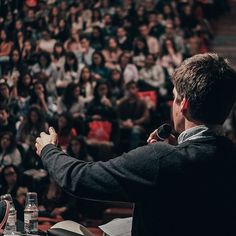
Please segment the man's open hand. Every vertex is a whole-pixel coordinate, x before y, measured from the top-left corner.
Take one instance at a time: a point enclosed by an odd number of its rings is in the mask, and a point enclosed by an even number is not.
[[[41,132],[40,135],[40,137],[37,137],[35,145],[36,149],[36,153],[40,156],[42,150],[45,146],[49,144],[54,144],[54,146],[57,142],[57,134],[52,126],[51,128],[50,126],[49,130],[49,134],[44,133],[46,132]]]

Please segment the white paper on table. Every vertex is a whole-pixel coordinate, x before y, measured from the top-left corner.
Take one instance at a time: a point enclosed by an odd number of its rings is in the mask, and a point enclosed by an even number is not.
[[[115,219],[111,221],[106,224],[99,226],[100,229],[106,234],[110,236],[131,236],[132,221],[132,217],[127,217],[129,218]]]

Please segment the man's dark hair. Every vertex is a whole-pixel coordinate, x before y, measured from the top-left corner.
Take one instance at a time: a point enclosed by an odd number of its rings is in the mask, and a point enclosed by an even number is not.
[[[175,87],[178,94],[177,101],[186,98],[189,104],[189,114],[191,119],[202,122],[206,124],[222,124],[227,117],[235,101],[236,97],[235,89],[236,87],[236,72],[225,59],[215,54],[208,53],[204,54],[199,54],[185,60],[175,71],[172,76],[172,79]]]

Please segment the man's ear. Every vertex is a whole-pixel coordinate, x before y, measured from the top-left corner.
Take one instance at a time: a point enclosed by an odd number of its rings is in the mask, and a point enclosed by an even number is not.
[[[187,99],[186,98],[183,98],[182,102],[181,100],[181,111],[185,117],[187,114],[189,104]]]

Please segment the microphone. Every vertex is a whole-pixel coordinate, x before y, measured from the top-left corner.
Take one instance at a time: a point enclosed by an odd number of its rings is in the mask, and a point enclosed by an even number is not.
[[[157,127],[156,133],[158,140],[163,141],[169,137],[172,131],[172,129],[171,125],[170,125],[166,123],[162,125],[158,128]]]

